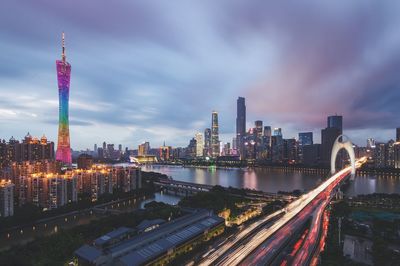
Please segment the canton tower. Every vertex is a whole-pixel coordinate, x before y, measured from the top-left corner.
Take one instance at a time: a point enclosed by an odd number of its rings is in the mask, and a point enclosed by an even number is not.
[[[57,76],[58,81],[59,101],[59,119],[58,142],[56,156],[56,160],[64,163],[70,166],[72,162],[70,146],[69,123],[69,93],[70,81],[71,65],[66,61],[65,48],[65,44],[64,31],[62,34],[62,60],[56,60]]]

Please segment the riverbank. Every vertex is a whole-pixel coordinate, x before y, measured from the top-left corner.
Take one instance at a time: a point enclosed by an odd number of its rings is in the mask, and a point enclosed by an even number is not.
[[[153,163],[152,165],[158,166],[181,167],[187,168],[210,169],[263,169],[276,170],[290,172],[300,172],[306,174],[310,173],[314,174],[329,175],[330,171],[330,168],[326,166],[310,166],[299,164],[276,164],[262,163],[248,164],[244,162],[229,164],[221,164],[213,162],[203,162],[201,163]],[[357,169],[356,176],[368,176],[385,177],[400,178],[400,169],[392,168],[370,168],[365,167]]]

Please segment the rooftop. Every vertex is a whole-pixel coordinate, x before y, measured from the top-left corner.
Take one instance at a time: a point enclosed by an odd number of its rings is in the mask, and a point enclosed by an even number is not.
[[[82,258],[89,262],[94,263],[102,254],[102,252],[98,249],[97,248],[84,244],[86,245],[84,245],[74,252],[77,256]]]
[[[95,247],[85,245],[74,252],[80,258],[84,260],[95,264],[102,257],[110,262],[117,263],[124,265],[139,265],[154,260],[162,254],[166,253],[170,250],[199,236],[209,229],[224,223],[224,219],[214,215],[209,210],[196,210],[196,211],[166,223],[165,221],[160,219],[150,220],[146,220],[141,223],[142,226],[165,222],[158,227],[150,231],[121,241],[117,243],[113,243],[107,248],[103,245],[107,242],[120,237],[134,230],[126,227],[119,228],[95,240]]]
[[[165,220],[161,219],[154,219],[152,220],[145,220],[140,223],[136,228],[140,231],[142,231],[151,226],[158,225],[165,223]]]
[[[213,215],[197,222],[173,233],[167,236],[134,251],[127,254],[119,259],[120,265],[132,266],[141,265],[153,260],[160,255],[168,252],[168,250],[172,249],[202,234],[206,230],[224,222],[224,220],[217,216]]]
[[[96,239],[94,242],[96,246],[101,246],[107,243],[111,240],[119,238],[122,236],[134,231],[132,228],[124,227],[120,227],[115,230],[108,233]]]

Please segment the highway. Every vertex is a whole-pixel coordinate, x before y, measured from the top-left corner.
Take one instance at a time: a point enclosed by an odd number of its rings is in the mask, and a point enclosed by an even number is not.
[[[279,210],[269,215],[264,218],[253,223],[240,232],[236,235],[231,238],[229,238],[219,246],[210,251],[203,256],[204,258],[199,263],[199,265],[209,265],[213,264],[224,254],[228,253],[230,249],[231,249],[245,239],[246,239],[256,230],[261,228],[269,222],[277,218],[278,218],[284,214],[284,210]]]
[[[331,198],[330,195],[326,195],[326,199],[320,204],[314,212],[310,230],[302,246],[299,251],[296,255],[291,265],[309,265],[311,260],[312,256],[317,248],[319,242],[321,230],[322,230],[322,226],[323,214],[326,207],[329,203]]]
[[[275,259],[277,255],[288,240],[288,237],[307,221],[317,209],[321,210],[321,214],[330,200],[331,193],[342,180],[351,173],[351,167],[346,167],[326,180],[319,186],[291,203],[285,208],[286,212],[282,217],[269,227],[251,227],[249,226],[245,236],[236,236],[234,245],[230,245],[224,244],[214,253],[207,254],[200,265],[236,265],[240,264],[245,265],[264,265]],[[308,256],[300,255],[303,253],[298,253],[297,261],[309,260]],[[362,158],[356,162],[357,169],[365,162],[366,158]],[[314,244],[306,241],[302,247],[312,249]],[[316,223],[321,221],[319,217],[311,222]],[[258,234],[251,234],[252,230],[256,230]],[[319,233],[319,228],[316,231],[311,234]],[[321,215],[314,215],[317,217]]]

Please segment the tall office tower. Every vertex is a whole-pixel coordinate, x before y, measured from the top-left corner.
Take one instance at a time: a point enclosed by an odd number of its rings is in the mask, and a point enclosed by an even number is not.
[[[210,128],[206,128],[204,132],[204,156],[210,156],[211,154],[211,130]]]
[[[94,144],[94,151],[96,154],[97,150],[97,144]]]
[[[231,146],[229,142],[227,144],[226,142],[223,146],[222,152],[224,156],[228,156],[231,155]]]
[[[280,128],[274,128],[274,130],[273,135],[276,136],[281,136],[282,138],[282,129]]]
[[[112,159],[116,159],[114,157],[115,152],[114,151],[114,144],[107,144],[107,152],[106,152],[108,156],[108,158]]]
[[[196,156],[196,151],[197,145],[195,137],[194,139],[193,137],[190,141],[188,146],[186,150],[186,157],[189,158],[195,158]]]
[[[297,144],[295,139],[293,138],[291,139],[283,139],[283,160],[286,162],[292,163],[296,161],[297,161]]]
[[[271,137],[272,133],[271,128],[270,126],[264,126],[264,136],[269,137]]]
[[[233,139],[232,137],[232,153],[233,155],[237,155],[237,141],[235,136]]]
[[[245,137],[246,133],[246,111],[245,98],[243,97],[238,97],[237,102],[237,108],[236,129],[236,145],[239,152],[240,154],[243,147],[243,138]]]
[[[211,155],[212,157],[216,157],[219,156],[220,152],[219,134],[218,117],[218,113],[215,111],[213,111],[212,114],[212,119],[211,138]]]
[[[56,61],[58,83],[59,95],[59,119],[58,142],[56,156],[56,160],[60,161],[66,164],[71,165],[72,162],[70,145],[69,124],[69,106],[69,91],[70,83],[71,65],[66,61],[65,48],[65,42],[64,33],[62,33],[62,59]]]
[[[303,133],[299,133],[299,144],[300,146],[311,145],[313,144],[313,132],[301,132]]]
[[[196,144],[196,157],[202,157],[203,155],[204,147],[203,134],[199,132],[195,134]]]
[[[333,145],[337,137],[342,134],[341,130],[336,127],[327,127],[329,128],[322,129],[321,132],[321,159],[323,163],[328,164],[330,162]]]
[[[322,130],[321,133],[321,159],[323,163],[328,164],[330,161],[333,144],[337,137],[343,133],[343,125],[342,127],[343,117],[341,116],[335,115],[333,116],[328,116],[327,121],[327,128]],[[341,153],[339,153],[339,157],[341,157]],[[342,161],[339,158],[338,161]]]
[[[396,128],[396,142],[400,142],[400,127],[398,128]]]
[[[343,122],[343,117],[341,116],[336,115],[332,116],[328,116],[327,121],[327,127],[330,128],[336,128],[340,130],[340,131],[342,135],[343,128],[342,124],[343,126],[342,120]]]
[[[149,155],[150,148],[150,144],[149,142],[145,142],[141,144],[138,147],[138,155],[140,156],[144,156]]]
[[[385,168],[386,158],[387,152],[387,148],[385,143],[377,143],[376,146],[374,154],[375,160],[375,167],[378,168]]]
[[[394,143],[394,168],[395,168],[399,169],[400,167],[400,144],[399,142],[395,142],[397,143]]]
[[[261,138],[263,134],[263,122],[261,120],[257,120],[256,122],[255,120],[255,127],[257,138]]]
[[[391,140],[386,144],[385,157],[386,157],[385,166],[388,168],[394,168],[395,166],[395,149],[394,151],[395,145],[395,141]]]

